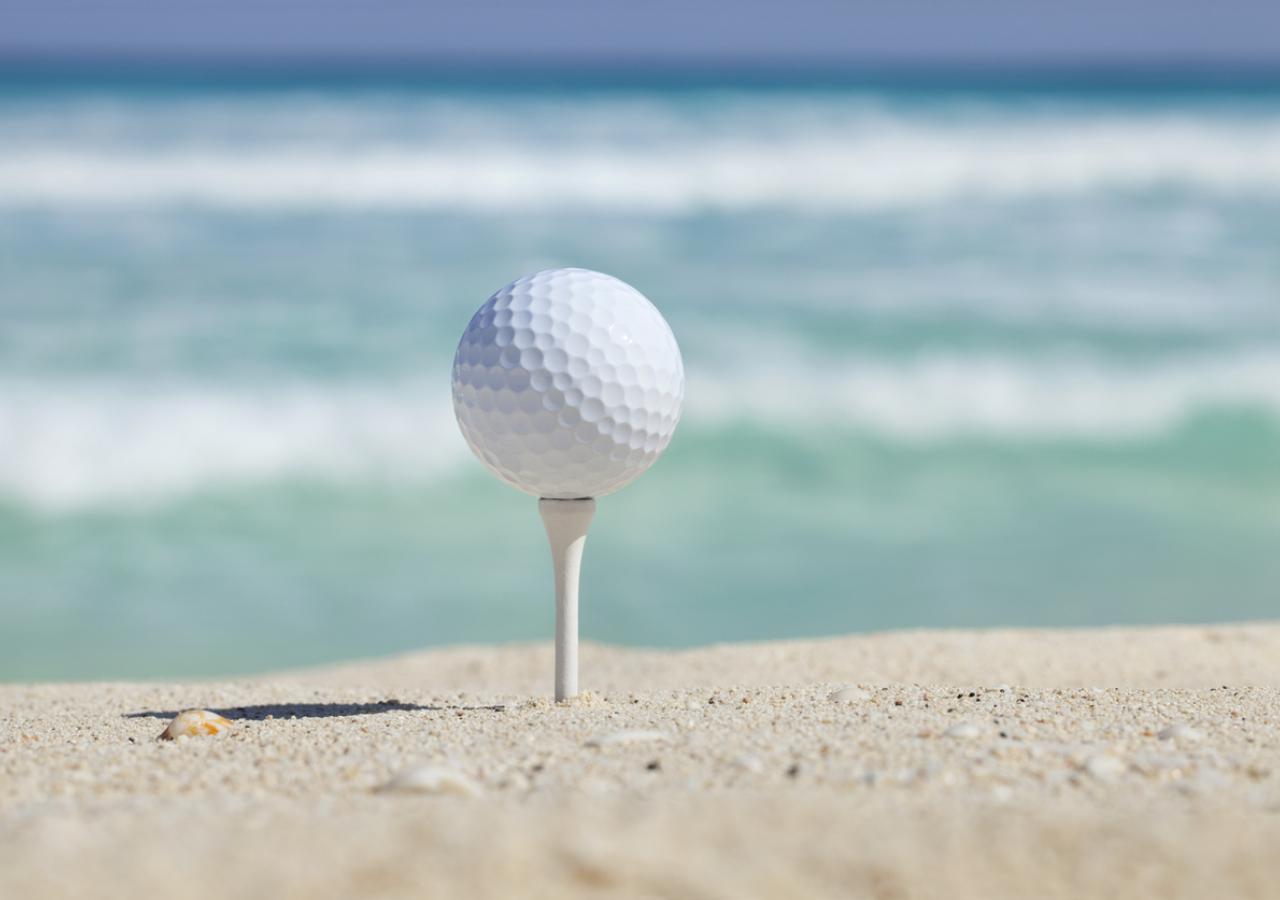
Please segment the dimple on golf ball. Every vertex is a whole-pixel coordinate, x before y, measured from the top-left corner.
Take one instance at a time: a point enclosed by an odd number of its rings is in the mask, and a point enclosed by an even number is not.
[[[492,473],[525,493],[553,500],[604,496],[625,486],[647,470],[668,445],[681,413],[684,389],[683,361],[671,329],[656,308],[634,288],[611,276],[585,269],[563,268],[541,271],[521,278],[494,293],[473,316],[457,348],[452,375],[453,402],[458,422],[468,445]]]

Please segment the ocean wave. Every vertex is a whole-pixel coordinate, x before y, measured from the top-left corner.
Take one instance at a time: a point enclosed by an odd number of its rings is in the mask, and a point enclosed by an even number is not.
[[[0,497],[55,512],[107,503],[144,503],[229,484],[312,478],[328,481],[429,479],[451,477],[468,455],[452,419],[447,392],[436,379],[385,384],[235,387],[137,383],[0,381]],[[910,444],[974,439],[1013,442],[1069,440],[1113,443],[1155,438],[1179,428],[1199,413],[1247,406],[1280,420],[1280,348],[1135,367],[1073,357],[1038,359],[938,355],[850,362],[808,359],[738,371],[689,367],[689,399],[682,431],[704,433],[745,423],[800,441],[854,432]]]
[[[827,424],[858,429],[898,441],[929,442],[977,437],[1008,441],[1067,439],[1109,442],[1149,438],[1169,433],[1197,414],[1215,410],[1246,407],[1280,418],[1280,350],[1178,359],[1140,366],[1102,362],[1086,356],[1050,356],[1034,360],[999,355],[975,356],[925,354],[906,360],[869,360],[831,367],[796,361],[707,380],[701,387],[690,375],[690,393],[699,393],[704,422],[765,421],[777,426]]]
[[[0,382],[0,496],[8,495],[40,508],[62,509],[120,500],[146,502],[221,484],[270,481],[291,477],[315,477],[330,480],[427,475],[468,453],[437,385],[402,384],[386,388],[314,385],[252,388],[184,385],[157,386],[133,382],[100,383]]]
[[[697,138],[682,134],[632,145],[588,135],[559,142],[463,138],[342,146],[315,139],[302,144],[256,143],[234,147],[200,145],[162,148],[20,143],[0,152],[0,205],[9,207],[179,205],[253,211],[303,209],[466,210],[476,211],[603,210],[672,215],[707,210],[784,209],[822,211],[893,209],[962,199],[1003,200],[1170,188],[1241,196],[1280,195],[1280,120],[1267,115],[1254,122],[1239,120],[1070,121],[894,122],[770,135],[710,133]]]

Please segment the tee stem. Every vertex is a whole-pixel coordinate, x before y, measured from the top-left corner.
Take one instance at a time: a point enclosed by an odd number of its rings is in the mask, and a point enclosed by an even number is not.
[[[561,500],[543,498],[539,500],[539,511],[549,540],[555,576],[556,611],[555,666],[555,699],[559,702],[578,694],[578,602],[581,562],[588,528],[596,510],[596,501],[590,498]]]

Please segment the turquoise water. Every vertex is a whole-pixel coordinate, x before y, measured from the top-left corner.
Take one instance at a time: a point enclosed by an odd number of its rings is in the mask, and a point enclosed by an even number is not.
[[[494,481],[470,458],[451,418],[447,373],[456,341],[475,306],[513,276],[553,264],[600,268],[635,284],[663,309],[682,343],[689,377],[686,414],[669,452],[639,484],[601,502],[584,569],[583,634],[596,640],[663,646],[919,626],[1078,625],[1264,618],[1280,612],[1280,87],[1042,86],[757,83],[455,84],[446,80],[141,83],[68,78],[9,82],[0,105],[0,679],[200,675],[251,671],[450,643],[547,639],[552,625],[549,564],[533,501]]]

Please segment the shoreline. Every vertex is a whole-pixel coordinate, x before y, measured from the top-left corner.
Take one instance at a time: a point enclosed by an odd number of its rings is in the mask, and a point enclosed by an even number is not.
[[[286,896],[657,896],[661,897],[830,896],[982,897],[1124,895],[1267,897],[1280,873],[1273,851],[1280,832],[1280,623],[1043,631],[923,631],[668,651],[583,645],[583,696],[565,705],[551,703],[551,645],[446,648],[394,658],[216,682],[0,685],[0,896],[124,896],[158,891],[171,898],[276,894]],[[157,741],[172,713],[194,705],[220,711],[233,721],[221,736]],[[408,791],[393,779],[408,768],[422,776]]]

